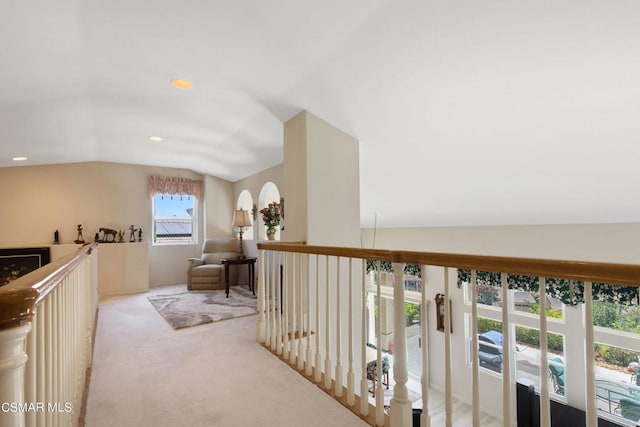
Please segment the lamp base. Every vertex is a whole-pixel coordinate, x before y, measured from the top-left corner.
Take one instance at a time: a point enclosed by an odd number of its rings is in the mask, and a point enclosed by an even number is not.
[[[247,258],[246,257],[243,250],[243,232],[242,228],[240,228],[239,237],[239,241],[237,253],[237,259],[241,259],[240,260]]]

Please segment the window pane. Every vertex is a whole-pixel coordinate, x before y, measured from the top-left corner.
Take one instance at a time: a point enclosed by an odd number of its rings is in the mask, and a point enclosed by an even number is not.
[[[408,372],[419,377],[421,376],[421,346],[420,333],[421,329],[420,316],[420,304],[405,303],[406,320],[407,328],[406,332],[407,336],[408,358]]]
[[[628,306],[620,305],[608,302],[598,301],[593,301],[592,311],[593,315],[593,324],[596,326],[636,333],[640,333],[640,307],[636,306]]]
[[[514,308],[515,310],[539,315],[540,311],[540,301],[538,292],[529,292],[512,290]],[[563,310],[564,304],[559,300],[548,295],[547,294],[546,305],[546,313],[548,317],[561,319],[563,316]]]
[[[476,299],[478,304],[482,304],[484,305],[502,307],[502,294],[500,286],[484,285],[476,285]]]
[[[195,198],[183,196],[158,195],[153,198],[153,213],[154,211],[153,223],[154,243],[190,243],[194,241],[195,213]]]
[[[597,343],[595,347],[596,379],[596,392],[598,409],[616,415],[635,421],[640,420],[640,388],[638,384],[638,352],[613,346]]]
[[[538,389],[540,386],[540,334],[538,329],[534,329],[522,326],[516,326],[516,375],[517,379],[526,378],[533,382]],[[547,341],[548,351],[547,355],[548,365],[548,378],[550,391],[560,395],[564,395],[565,379],[564,336],[552,333],[547,333]]]
[[[502,373],[502,322],[482,317],[477,317],[478,339],[478,350],[479,366],[498,373]]]
[[[513,310],[535,314],[539,314],[539,292],[532,292],[516,290],[509,290],[509,294],[513,301]],[[502,287],[491,284],[478,284],[476,287],[476,303],[488,306],[503,307],[502,298]],[[559,300],[547,295],[546,306],[547,317],[562,319],[564,304]],[[467,285],[467,301],[471,301],[470,294],[470,284]]]

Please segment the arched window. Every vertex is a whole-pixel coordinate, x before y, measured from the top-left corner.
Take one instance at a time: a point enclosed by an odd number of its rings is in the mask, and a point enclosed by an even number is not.
[[[254,228],[255,220],[253,216],[253,199],[249,191],[245,189],[239,194],[236,206],[236,209],[242,209],[248,211],[251,220],[252,226],[248,227],[244,230],[244,240],[251,240],[255,239]]]
[[[258,206],[258,239],[266,239],[266,228],[259,211],[274,202],[280,203],[280,194],[276,185],[272,182],[268,182],[263,185],[259,195]],[[280,240],[280,231],[282,223],[276,229],[275,240]]]

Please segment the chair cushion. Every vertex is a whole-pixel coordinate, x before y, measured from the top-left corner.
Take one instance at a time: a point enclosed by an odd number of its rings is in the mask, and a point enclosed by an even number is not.
[[[202,258],[205,265],[212,264],[220,264],[222,259],[229,258],[237,258],[237,252],[217,252],[215,253],[203,253]]]
[[[214,238],[208,239],[203,243],[202,253],[215,253],[232,252],[236,250],[238,246],[238,241],[234,238]]]
[[[219,276],[222,270],[222,266],[219,264],[205,264],[193,268],[191,272],[192,277],[215,276]]]

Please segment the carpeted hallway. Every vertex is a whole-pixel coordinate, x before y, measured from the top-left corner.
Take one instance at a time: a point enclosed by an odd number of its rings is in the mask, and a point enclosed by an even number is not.
[[[366,426],[364,422],[280,361],[255,341],[255,315],[174,331],[150,304],[146,296],[180,287],[153,288],[149,293],[108,298],[100,302],[100,308],[92,373],[87,405],[86,426],[224,426]]]

